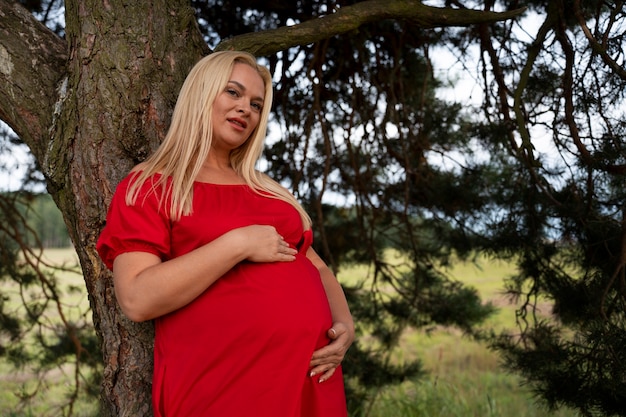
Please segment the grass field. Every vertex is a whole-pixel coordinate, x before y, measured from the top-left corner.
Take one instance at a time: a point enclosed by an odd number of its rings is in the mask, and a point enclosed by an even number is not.
[[[570,410],[548,411],[522,386],[519,378],[500,369],[498,356],[484,346],[466,338],[453,329],[440,329],[429,334],[409,332],[402,339],[400,359],[420,358],[430,374],[425,380],[406,382],[401,386],[380,391],[367,414],[357,417],[578,417],[576,413]],[[59,369],[51,373],[45,390],[26,407],[19,408],[17,394],[32,390],[33,381],[28,372],[13,373],[8,364],[0,361],[0,415],[10,417],[38,416],[37,417],[63,415],[55,407],[68,391],[66,370]],[[477,289],[485,301],[491,301],[500,307],[499,312],[485,325],[497,328],[509,327],[514,325],[514,306],[509,305],[502,295],[502,277],[512,273],[509,265],[482,259],[477,264],[459,263],[450,271],[451,275]],[[73,250],[48,250],[45,256],[57,262],[71,262],[77,260]],[[96,416],[96,405],[84,402],[78,403],[74,416],[89,417]],[[84,285],[80,276],[76,274],[68,274],[62,277],[64,285]],[[87,305],[87,296],[85,292],[73,296],[71,303]],[[361,274],[360,270],[353,270],[339,276],[340,280],[352,279],[348,274]],[[10,289],[3,288],[2,294],[10,293]]]
[[[76,368],[72,365],[54,366],[45,369],[45,376],[39,384],[36,372],[42,372],[28,365],[16,370],[3,357],[0,361],[0,417],[55,417],[67,415],[67,409],[63,409],[68,397],[72,395]],[[83,277],[79,272],[77,256],[73,249],[47,249],[44,255],[45,261],[57,265],[63,265],[68,270],[56,274],[59,289],[63,292],[62,309],[66,319],[75,323],[84,320],[91,320]],[[1,291],[2,296],[6,298],[3,308],[7,311],[15,311],[23,308],[22,303],[18,298],[18,285],[4,282]],[[81,393],[73,409],[73,417],[93,417],[97,415],[98,404]],[[48,320],[44,320],[44,327],[60,325],[61,321],[56,305],[50,305],[46,313]],[[33,340],[26,340],[24,344],[34,350],[38,342],[33,336]],[[24,293],[25,298],[36,297],[41,290],[35,291],[29,290]],[[20,402],[20,398],[26,398],[29,400]]]

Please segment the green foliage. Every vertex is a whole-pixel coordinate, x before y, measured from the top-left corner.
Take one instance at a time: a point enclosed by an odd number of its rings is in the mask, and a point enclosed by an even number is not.
[[[23,202],[17,205],[20,211],[25,220],[25,227],[30,229],[33,233],[23,233],[29,239],[24,243],[29,246],[40,245],[45,248],[64,248],[71,245],[67,229],[60,211],[49,194],[45,193],[37,194],[27,195]]]
[[[510,154],[519,169],[500,176],[501,184],[497,187],[499,216],[486,220],[487,233],[480,247],[496,255],[516,259],[520,271],[508,280],[509,295],[520,301],[517,332],[492,337],[492,346],[502,354],[508,368],[520,373],[533,390],[555,408],[564,405],[575,407],[585,416],[626,416],[624,349],[626,295],[624,281],[624,178],[624,88],[626,81],[622,68],[606,66],[608,60],[624,61],[614,51],[602,57],[590,51],[598,51],[589,39],[582,37],[579,16],[593,22],[597,30],[593,35],[607,46],[616,42],[623,45],[624,5],[585,1],[579,3],[557,2],[526,2],[538,15],[537,19],[547,30],[539,30],[528,43],[510,34],[519,23],[511,22],[493,29],[491,39],[480,44],[485,51],[498,50],[498,58],[484,63],[504,71],[502,79],[493,74],[494,84],[503,87],[504,77],[516,80],[511,87],[519,110],[512,122],[517,133],[529,135],[529,142]],[[502,143],[502,130],[487,125],[480,132],[483,143]],[[485,100],[483,114],[509,115],[506,103]],[[537,313],[545,299],[553,301],[553,320],[548,321]],[[542,154],[531,145],[550,139],[554,149],[550,155]],[[534,137],[536,132],[545,134],[542,138]]]

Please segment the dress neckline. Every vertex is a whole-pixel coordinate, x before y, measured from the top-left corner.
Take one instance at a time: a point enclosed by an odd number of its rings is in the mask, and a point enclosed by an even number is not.
[[[237,187],[248,186],[248,184],[246,183],[219,183],[194,180],[193,182],[194,184],[205,185],[219,186],[226,187]],[[164,175],[159,172],[157,172],[153,174],[153,175],[161,177]],[[138,172],[142,172],[140,171],[135,171]]]
[[[223,187],[239,187],[246,186],[249,184],[243,183],[218,183],[208,182],[198,181],[194,181],[194,184],[205,185]]]

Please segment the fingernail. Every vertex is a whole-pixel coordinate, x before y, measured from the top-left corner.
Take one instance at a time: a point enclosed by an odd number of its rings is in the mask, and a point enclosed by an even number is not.
[[[316,372],[312,371],[311,371],[309,375],[311,377],[315,376],[316,374]]]
[[[321,377],[318,381],[318,383],[323,383],[326,379],[322,377],[322,379]]]

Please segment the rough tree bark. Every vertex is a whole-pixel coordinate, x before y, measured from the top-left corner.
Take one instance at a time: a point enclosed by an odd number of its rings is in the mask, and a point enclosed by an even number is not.
[[[102,414],[108,416],[148,416],[152,414],[150,400],[152,357],[152,328],[150,324],[133,324],[121,314],[114,297],[111,275],[100,261],[95,250],[95,242],[104,222],[108,205],[116,185],[129,169],[153,150],[165,135],[178,90],[191,66],[202,56],[210,52],[202,38],[188,0],[66,0],[66,39],[61,39],[38,22],[20,5],[7,0],[0,0],[0,116],[28,145],[45,176],[48,190],[61,210],[80,259],[93,313],[95,328],[102,342],[104,377],[102,393]],[[372,0],[346,8],[337,13],[296,26],[234,38],[223,44],[220,49],[243,49],[262,55],[268,55],[295,45],[309,43],[354,29],[365,23],[381,19],[404,19],[425,27],[463,25],[507,19],[520,14],[520,10],[508,13],[464,12],[428,7],[411,0]]]

